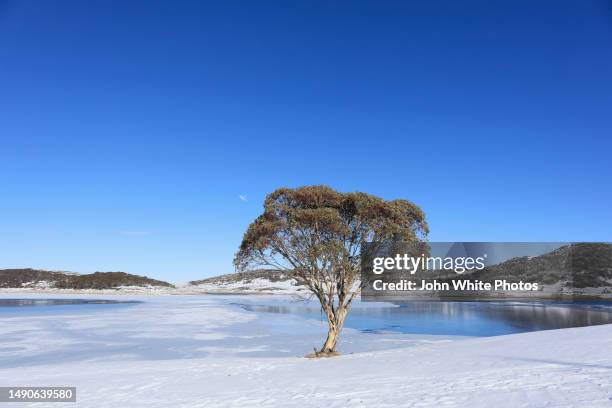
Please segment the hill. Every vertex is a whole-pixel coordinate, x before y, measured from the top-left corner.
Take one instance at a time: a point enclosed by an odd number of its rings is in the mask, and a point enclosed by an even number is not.
[[[175,287],[169,283],[162,281],[153,279],[143,276],[135,275],[122,272],[96,272],[92,274],[80,274],[65,272],[39,270],[27,268],[25,269],[8,269],[0,270],[0,288],[47,288],[70,289],[112,289],[125,286],[147,287],[151,286],[162,287]]]
[[[254,270],[217,276],[209,278],[189,282],[189,287],[195,289],[202,290],[207,292],[228,293],[233,293],[237,292],[246,293],[295,293],[306,290],[304,286],[300,285],[294,280],[284,271],[269,269]]]
[[[468,278],[491,282],[497,279],[504,279],[510,282],[527,281],[550,285],[560,284],[569,287],[582,289],[608,287],[612,286],[612,245],[605,243],[577,243],[571,245],[567,245],[545,254],[533,257],[520,257],[511,259],[496,265],[489,266],[480,271],[476,271],[472,273],[463,275],[457,279]]]
[[[66,275],[62,278],[56,281],[55,287],[64,289],[108,289],[126,286],[138,286],[143,287],[151,286],[174,287],[172,284],[162,281],[149,278],[145,276],[134,275],[122,272],[96,272],[92,274],[82,275]]]

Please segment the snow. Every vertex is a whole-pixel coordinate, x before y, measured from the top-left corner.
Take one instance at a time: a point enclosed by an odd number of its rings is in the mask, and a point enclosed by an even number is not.
[[[40,286],[26,286],[19,288],[0,288],[1,293],[10,293],[16,296],[23,297],[20,295],[35,294],[44,296],[62,294],[75,296],[83,294],[96,295],[158,295],[183,294],[183,292],[171,287],[155,286],[122,286],[111,289],[64,289],[56,288],[46,285]]]
[[[263,278],[255,278],[255,279],[226,282],[209,283],[189,286],[180,289],[189,289],[209,293],[246,293],[253,294],[257,293],[262,294],[283,294],[283,295],[304,293],[307,291],[305,287],[297,285],[294,279],[279,281],[273,281]]]
[[[20,288],[2,288],[3,293],[20,293],[25,294],[29,293],[46,294],[93,294],[156,295],[184,295],[212,293],[217,294],[253,294],[268,295],[272,294],[285,295],[297,295],[306,294],[306,288],[295,284],[294,280],[273,281],[263,278],[256,279],[209,283],[196,285],[180,284],[174,288],[170,287],[146,285],[138,286],[121,286],[111,289],[63,289],[55,288],[46,281],[39,284],[29,283]]]
[[[398,334],[371,334],[345,329],[339,349],[345,354],[336,358],[312,360],[301,357],[322,342],[325,331],[324,322],[280,314],[260,314],[243,310],[235,303],[292,301],[262,296],[143,296],[79,295],[84,297],[143,301],[129,306],[113,306],[59,313],[0,312],[0,386],[77,386],[78,407],[347,407],[356,406],[379,407],[492,407],[612,407],[612,325],[536,332],[487,338],[460,338]],[[50,404],[3,404],[7,407],[42,407]],[[72,407],[76,404],[53,403],[53,407]],[[72,297],[68,295],[44,295],[45,298]],[[20,298],[41,296],[19,293]],[[15,292],[0,297],[15,298]]]
[[[22,283],[22,287],[26,288],[45,289],[53,288],[54,282],[42,280],[40,281],[36,281],[26,282]]]

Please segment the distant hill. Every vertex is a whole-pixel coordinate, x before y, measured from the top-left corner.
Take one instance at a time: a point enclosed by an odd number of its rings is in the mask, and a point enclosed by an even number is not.
[[[142,276],[129,274],[122,272],[96,272],[92,274],[80,275],[65,275],[62,279],[56,280],[55,288],[82,289],[109,289],[124,286],[151,286],[174,287],[173,285],[164,281],[157,280]]]
[[[537,282],[547,285],[559,283],[576,288],[592,288],[612,286],[612,245],[605,243],[578,243],[567,245],[545,254],[533,257],[520,257],[511,259],[496,265],[489,266],[480,271],[465,274],[455,279],[477,279],[487,282],[491,282],[497,279],[505,279],[510,282],[526,281]]]
[[[0,288],[40,288],[79,289],[111,289],[123,286],[136,286],[145,287],[149,286],[170,287],[175,287],[169,283],[153,279],[147,277],[120,272],[98,272],[91,274],[84,274],[82,275],[73,273],[30,269],[8,269],[0,270]]]
[[[239,281],[247,283],[257,279],[265,279],[271,282],[276,282],[289,280],[290,278],[286,272],[278,270],[268,269],[260,269],[256,270],[227,274],[199,280],[189,282],[190,285],[211,284],[220,284],[237,282]]]
[[[0,270],[0,288],[15,288],[39,286],[47,286],[56,281],[64,278],[69,275],[64,272],[60,272],[30,269],[8,269]]]
[[[213,277],[189,282],[190,287],[209,292],[216,292],[271,293],[295,293],[305,290],[304,286],[300,285],[284,271],[269,269],[262,269],[222,275]]]

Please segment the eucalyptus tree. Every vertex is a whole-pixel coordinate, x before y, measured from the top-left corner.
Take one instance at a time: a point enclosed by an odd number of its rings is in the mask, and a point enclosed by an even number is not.
[[[321,349],[316,354],[322,356],[335,353],[337,341],[353,301],[360,291],[361,244],[366,242],[383,243],[393,241],[422,242],[428,234],[428,228],[423,211],[413,203],[404,199],[387,200],[361,192],[345,193],[338,192],[326,186],[307,186],[298,188],[281,188],[269,194],[265,199],[263,213],[249,225],[233,262],[239,271],[255,267],[271,267],[285,271],[300,284],[304,285],[319,302],[328,322],[328,335]]]

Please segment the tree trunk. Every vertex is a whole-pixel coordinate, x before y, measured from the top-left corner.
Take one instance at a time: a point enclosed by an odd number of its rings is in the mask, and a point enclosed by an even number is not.
[[[336,350],[336,346],[339,335],[344,323],[344,321],[348,313],[348,307],[341,307],[337,309],[335,314],[329,313],[328,316],[328,324],[329,326],[327,339],[319,353],[334,353]]]
[[[331,353],[335,352],[336,345],[339,333],[338,329],[330,322],[329,326],[328,335],[326,340],[320,352],[323,353]]]

